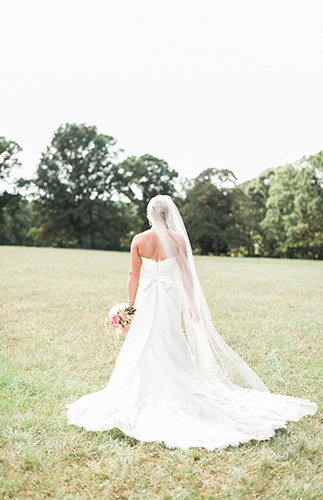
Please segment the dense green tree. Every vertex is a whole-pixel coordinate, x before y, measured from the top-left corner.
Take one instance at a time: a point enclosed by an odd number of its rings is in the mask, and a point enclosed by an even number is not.
[[[23,246],[32,244],[33,240],[30,234],[30,230],[32,225],[32,212],[31,205],[28,201],[23,199],[20,194],[12,194],[5,191],[0,197],[0,245],[19,245]]]
[[[249,236],[252,241],[252,247],[250,250],[249,255],[268,255],[272,250],[272,242],[267,240],[264,232],[260,224],[266,215],[267,207],[267,201],[269,197],[269,191],[271,183],[275,175],[275,169],[271,168],[261,173],[258,177],[241,184],[241,189],[246,193],[248,201],[243,205],[247,213],[246,215],[249,231]]]
[[[283,256],[286,250],[287,228],[288,218],[293,214],[294,206],[294,196],[296,188],[295,176],[296,172],[292,165],[285,166],[276,168],[272,176],[268,191],[268,197],[266,203],[266,209],[265,216],[260,224],[263,237],[266,243],[262,243],[265,250],[265,255],[276,257]]]
[[[147,154],[140,157],[130,157],[120,163],[118,159],[119,154],[114,137],[98,133],[96,127],[66,123],[56,131],[50,144],[42,155],[33,184],[36,190],[34,202],[30,203],[23,195],[21,189],[28,181],[14,182],[10,189],[0,191],[0,244],[25,245],[36,244],[85,248],[128,249],[133,233],[149,228],[146,216],[147,203],[156,194],[168,194],[174,198],[182,213],[194,249],[202,254],[249,255],[259,255],[272,257],[315,258],[323,259],[323,151],[292,164],[268,169],[255,178],[237,187],[235,175],[229,170],[212,168],[205,170],[192,181],[178,179],[178,173],[169,167],[166,161]],[[17,143],[0,136],[0,180],[3,186],[8,182],[13,168],[20,165],[17,155],[22,150]],[[182,182],[182,193],[177,192]]]
[[[252,206],[250,200],[250,198],[240,186],[236,186],[231,191],[231,209],[234,222],[230,227],[229,237],[230,253],[234,255],[238,255],[241,254],[249,256],[254,256],[255,252],[255,243],[256,241],[254,227],[254,221],[252,218]]]
[[[191,240],[193,250],[203,254],[227,254],[234,249],[238,251],[241,246],[250,246],[248,235],[243,226],[244,215],[240,208],[239,201],[246,201],[246,196],[241,189],[235,187],[236,178],[232,172],[228,170],[219,170],[214,168],[210,168],[202,172],[193,182],[186,192],[187,197],[182,210],[183,217]]]
[[[0,180],[2,184],[2,190],[0,194],[0,244],[13,245],[23,245],[30,244],[31,241],[28,235],[31,226],[32,216],[30,204],[16,191],[16,184],[12,182],[11,188],[8,192],[8,181],[14,167],[20,167],[21,164],[17,157],[18,153],[23,149],[14,141],[8,140],[4,137],[0,137]]]
[[[67,124],[60,126],[54,135],[50,145],[42,155],[34,183],[38,189],[35,204],[35,219],[38,230],[37,237],[40,242],[61,246],[77,246],[81,248],[116,248],[116,234],[124,235],[130,230],[131,221],[126,215],[126,207],[123,203],[116,204],[111,198],[116,194],[117,176],[117,160],[119,152],[115,149],[116,141],[113,137],[103,134],[99,134],[96,127],[83,124]]]
[[[297,168],[295,177],[296,185],[293,214],[287,218],[287,237],[285,245],[287,248],[292,247],[300,250],[301,256],[305,258],[314,258],[316,257],[323,258],[323,249],[322,245],[323,235],[323,192],[321,179],[318,175],[318,171],[306,162],[301,168]]]
[[[321,258],[322,251],[323,215],[323,195],[322,182],[317,170],[304,158],[296,164],[289,164],[276,169],[270,187],[266,207],[266,215],[260,225],[266,239],[271,245],[270,256],[303,257],[317,257]]]
[[[323,260],[323,150],[318,153],[307,158],[308,163],[311,165],[315,173],[316,181],[315,179],[316,189],[316,194],[317,192],[315,203],[317,215],[317,219],[318,225],[317,229],[314,234],[310,244],[311,249],[314,257]]]
[[[321,152],[309,158],[304,157],[296,163],[266,170],[257,178],[247,182],[242,186],[250,200],[250,218],[252,229],[252,237],[257,254],[272,257],[284,257],[323,258],[323,231],[322,227],[323,215],[323,153]]]
[[[146,216],[146,210],[149,200],[153,197],[159,194],[174,196],[176,193],[175,188],[175,184],[178,174],[175,170],[171,169],[166,161],[155,157],[146,153],[145,155],[138,157],[133,156],[128,158],[121,163],[118,170],[119,176],[118,191],[124,195],[129,200],[137,206],[137,220],[138,222],[137,229],[142,231],[148,228],[149,226]]]

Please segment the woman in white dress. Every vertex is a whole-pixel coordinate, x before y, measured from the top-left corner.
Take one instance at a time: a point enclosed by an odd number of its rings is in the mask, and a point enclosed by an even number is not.
[[[263,383],[247,364],[229,347],[215,329],[196,272],[189,240],[181,217],[170,196],[158,195],[149,202],[147,209],[151,229],[135,236],[131,249],[131,267],[128,280],[129,307],[135,305],[136,313],[107,386],[103,390],[84,396],[68,406],[68,422],[92,431],[103,431],[117,427],[127,435],[144,442],[160,442],[171,448],[203,447],[209,450],[239,445],[253,439],[262,440],[272,437],[276,429],[285,427],[288,420],[296,421],[305,415],[314,414],[317,409],[316,404],[306,400],[270,393]],[[185,332],[182,327],[182,315]]]

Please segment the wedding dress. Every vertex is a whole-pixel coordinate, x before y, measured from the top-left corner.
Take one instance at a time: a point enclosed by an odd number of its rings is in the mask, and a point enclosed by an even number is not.
[[[217,339],[220,353],[212,353],[213,369],[211,371],[211,341],[204,337],[202,315],[194,327],[201,340],[188,339],[187,320],[185,324],[185,334],[182,327],[183,293],[178,280],[180,254],[168,257],[166,252],[166,259],[156,261],[142,257],[141,273],[135,301],[136,313],[119,355],[113,372],[106,387],[102,390],[82,397],[68,406],[68,422],[84,428],[89,431],[103,431],[117,427],[127,435],[144,442],[160,442],[171,448],[203,447],[209,450],[239,445],[253,439],[264,440],[273,436],[276,429],[285,427],[288,420],[296,421],[305,415],[316,413],[316,405],[307,400],[270,393],[256,375],[224,341]],[[239,377],[234,376],[234,370],[229,371],[229,357]],[[198,349],[195,344],[203,344],[205,350]],[[233,380],[248,380],[238,385]],[[204,351],[204,364],[201,357]]]

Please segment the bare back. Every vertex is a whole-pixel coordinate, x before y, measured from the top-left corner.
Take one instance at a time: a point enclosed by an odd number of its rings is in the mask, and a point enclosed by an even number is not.
[[[130,275],[135,276],[139,278],[141,266],[141,257],[158,261],[164,260],[166,258],[161,249],[154,229],[150,229],[142,233],[137,234],[132,241],[131,250],[131,262]],[[178,255],[180,247],[185,252],[185,243],[183,238],[179,235],[167,230],[174,243],[174,256]]]
[[[136,243],[138,254],[142,257],[155,260],[157,261],[162,260],[165,258],[160,248],[156,234],[154,230],[151,229],[137,235],[135,244]]]

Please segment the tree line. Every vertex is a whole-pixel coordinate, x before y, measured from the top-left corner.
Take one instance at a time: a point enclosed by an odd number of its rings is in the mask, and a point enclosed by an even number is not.
[[[0,244],[117,250],[128,250],[134,234],[147,229],[146,207],[150,198],[158,194],[171,195],[182,213],[195,254],[260,256],[275,257],[323,259],[323,151],[309,157],[304,157],[295,163],[268,169],[256,178],[239,185],[233,172],[226,169],[208,168],[192,180],[180,179],[177,171],[170,168],[166,161],[148,154],[138,157],[133,156],[122,160],[115,138],[98,132],[95,126],[68,123],[60,126],[54,134],[51,142],[42,154],[34,177],[28,180],[24,179],[9,182],[11,172],[20,165],[18,159],[21,148],[16,142],[0,137],[0,179],[2,187],[9,183],[0,193]]]

